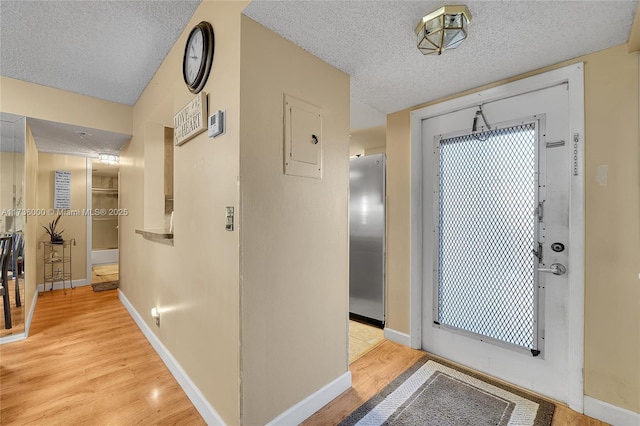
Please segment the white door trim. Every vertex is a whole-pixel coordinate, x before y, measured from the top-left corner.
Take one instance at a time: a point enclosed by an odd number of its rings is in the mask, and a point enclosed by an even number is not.
[[[92,215],[85,216],[86,220],[86,280],[90,285],[92,278]],[[88,157],[86,159],[86,207],[87,211],[92,211],[92,158]]]
[[[577,175],[572,175],[570,186],[570,208],[569,231],[572,249],[569,254],[569,263],[572,267],[568,278],[570,299],[568,307],[569,329],[568,350],[571,368],[568,374],[570,382],[568,404],[574,411],[583,412],[584,400],[583,389],[584,335],[584,63],[579,63],[541,74],[416,110],[411,112],[411,210],[410,303],[410,333],[411,347],[422,348],[422,289],[423,285],[422,254],[423,229],[422,222],[422,180],[422,121],[426,119],[497,100],[520,95],[564,83],[568,83],[569,97],[569,127],[571,136],[578,134],[578,141],[575,156]]]

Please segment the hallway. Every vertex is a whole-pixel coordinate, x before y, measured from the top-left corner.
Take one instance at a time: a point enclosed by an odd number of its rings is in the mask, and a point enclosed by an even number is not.
[[[28,340],[0,345],[0,418],[3,425],[40,424],[205,424],[202,419],[164,364],[140,331],[118,299],[118,291],[93,292],[91,286],[81,286],[65,294],[60,290],[43,293],[38,299]]]
[[[164,364],[140,331],[119,300],[117,291],[93,292],[90,286],[81,286],[65,294],[60,290],[45,293],[39,296],[28,340],[0,345],[0,417],[2,425],[43,424],[68,424],[125,425],[136,424],[197,425],[205,423]],[[354,377],[351,388],[305,421],[305,425],[334,425],[393,380],[421,356],[422,352],[383,339],[349,367]],[[576,425],[601,426],[603,423],[577,413],[563,406],[557,406],[553,426]]]

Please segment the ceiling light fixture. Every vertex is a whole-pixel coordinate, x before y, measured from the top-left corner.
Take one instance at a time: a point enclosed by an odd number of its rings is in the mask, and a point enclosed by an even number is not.
[[[99,154],[99,161],[103,163],[110,164],[114,165],[119,163],[119,157],[118,155],[108,154]]]
[[[472,18],[471,14],[466,6],[443,6],[437,10],[424,16],[415,30],[417,37],[417,48],[425,55],[434,53],[441,54],[443,50],[457,48],[463,40],[467,37],[468,25]]]

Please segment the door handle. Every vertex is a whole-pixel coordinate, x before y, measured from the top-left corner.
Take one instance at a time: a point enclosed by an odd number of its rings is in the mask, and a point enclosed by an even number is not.
[[[564,275],[566,272],[566,267],[563,265],[558,263],[554,263],[548,268],[538,268],[538,272],[545,272],[552,273],[555,275]]]

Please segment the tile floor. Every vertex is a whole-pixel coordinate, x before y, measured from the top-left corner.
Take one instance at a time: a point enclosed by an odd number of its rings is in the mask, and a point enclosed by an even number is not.
[[[351,320],[349,322],[349,363],[351,363],[364,355],[379,344],[384,340],[383,334],[383,330],[366,324]]]
[[[119,277],[119,264],[107,264],[105,265],[96,265],[92,266],[92,283],[97,283],[114,281],[118,281]]]

